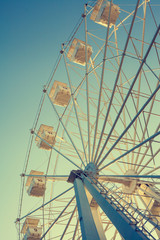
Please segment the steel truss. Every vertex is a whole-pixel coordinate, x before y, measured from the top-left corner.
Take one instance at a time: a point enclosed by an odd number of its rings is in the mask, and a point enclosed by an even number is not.
[[[84,11],[69,40],[61,45],[60,53],[50,80],[44,88],[38,111],[31,132],[31,139],[23,173],[21,174],[22,184],[18,217],[16,221],[19,240],[26,238],[25,221],[30,218],[39,219],[42,233],[38,240],[66,239],[71,240],[81,239],[86,240],[117,240],[122,239],[129,240],[152,239],[160,239],[160,172],[159,156],[160,150],[159,146],[160,126],[158,118],[160,117],[159,109],[160,97],[160,44],[159,40],[160,29],[152,10],[152,6],[148,0],[137,0],[133,9],[128,11],[121,5],[122,19],[120,14],[115,25],[105,28],[97,24],[97,20],[91,23],[87,20],[95,9],[96,2],[85,4]],[[62,106],[60,102],[56,103],[49,94],[57,80],[62,84],[66,84],[62,92],[67,88],[70,93],[70,99],[66,105]],[[72,41],[77,38],[77,34],[84,39],[77,39],[78,43],[83,45],[81,64],[71,61],[67,55],[72,46]],[[44,185],[45,193],[40,204],[38,197],[28,191],[27,180],[30,184],[38,178]],[[44,132],[39,132],[40,119],[46,119],[47,127],[54,127],[54,142],[50,143],[44,136]],[[150,19],[155,23],[146,38],[145,37],[148,10]],[[34,137],[40,145],[45,145],[49,152],[34,147]],[[110,25],[111,11],[114,4],[112,0],[108,9],[108,26]],[[88,61],[88,45],[94,49]],[[30,198],[34,197],[36,207],[31,207]],[[138,31],[141,24],[141,34],[136,35]],[[23,208],[24,202],[28,206],[27,210]],[[25,185],[29,194],[24,193]],[[68,182],[74,185],[69,188]],[[32,167],[39,171],[31,171]],[[95,25],[98,32],[94,31]]]

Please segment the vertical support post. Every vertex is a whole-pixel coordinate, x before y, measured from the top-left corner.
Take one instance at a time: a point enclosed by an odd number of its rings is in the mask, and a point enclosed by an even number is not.
[[[92,196],[86,188],[85,186],[85,191],[88,199],[88,203],[89,202],[92,214],[97,230],[101,240],[106,240],[105,231],[104,233],[103,225],[102,223],[100,214],[99,210],[99,206],[98,205],[95,201]]]
[[[105,233],[103,229],[103,227],[100,214],[98,205],[96,206],[91,206],[91,210],[95,224],[97,228],[97,230],[101,240],[106,240]]]
[[[81,228],[82,236],[83,240],[91,240],[95,239],[96,240],[100,240],[100,238],[94,222],[90,207],[86,194],[82,180],[78,178],[75,178],[74,183],[75,194],[77,203],[78,212],[79,216],[79,220]]]
[[[87,177],[84,176],[83,179],[84,184],[90,193],[101,208],[117,229],[124,239],[129,240],[127,239],[134,240],[140,240],[144,239],[145,240],[149,240],[149,238],[141,231],[133,225],[131,225],[131,223],[127,217],[122,213],[124,212],[117,212],[116,210],[110,202],[106,200],[94,186],[94,185],[91,184]],[[97,238],[92,238],[95,239]]]

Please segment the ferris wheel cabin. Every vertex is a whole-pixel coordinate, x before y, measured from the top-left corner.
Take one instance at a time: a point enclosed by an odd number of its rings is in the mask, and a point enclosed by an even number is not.
[[[85,47],[85,42],[75,38],[72,42],[72,43],[67,54],[68,59],[73,62],[79,64],[83,66],[85,66],[86,62]],[[92,47],[89,45],[87,45],[87,60],[88,62],[92,54]]]
[[[38,133],[39,137],[36,137],[35,141],[37,141],[37,146],[41,149],[47,150],[51,150],[51,147],[52,146],[54,146],[55,142],[55,132],[53,131],[53,127],[51,126],[49,126],[42,124],[39,129]],[[52,145],[50,146],[48,145]]]
[[[22,234],[23,232],[24,236],[23,240],[40,240],[41,238],[42,232],[42,228],[40,227],[38,227],[39,221],[39,219],[33,218],[26,218],[26,219],[23,225],[21,232]]]
[[[99,0],[95,6],[92,12],[90,19],[97,23],[102,25],[106,27],[108,27],[108,23],[110,8],[110,2],[106,0]],[[109,23],[110,21],[109,27],[112,27],[113,24],[114,26],[120,13],[119,9],[121,9],[116,5],[111,3],[111,9],[110,18]]]
[[[63,83],[58,81],[54,81],[54,83],[50,91],[49,96],[51,100],[53,103],[53,104],[64,107],[68,105],[71,95],[70,89],[68,88],[66,83]]]
[[[46,187],[46,182],[44,178],[40,177],[38,177],[40,175],[43,175],[43,172],[42,172],[31,170],[30,175],[36,175],[38,176],[36,177],[34,176],[35,177],[29,176],[27,180],[26,185],[28,189],[27,190],[28,195],[30,196],[39,197],[43,197],[45,193]]]

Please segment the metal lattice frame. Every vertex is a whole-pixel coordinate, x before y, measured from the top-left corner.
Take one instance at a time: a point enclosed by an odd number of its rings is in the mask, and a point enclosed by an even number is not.
[[[16,222],[18,228],[19,240],[24,238],[20,230],[27,216],[40,219],[43,232],[40,239],[105,239],[137,239],[160,239],[160,191],[159,187],[160,181],[159,147],[160,137],[159,111],[160,95],[160,59],[159,55],[160,47],[160,27],[157,21],[157,10],[153,11],[152,4],[154,0],[150,2],[146,0],[142,1],[138,0],[133,6],[123,5],[118,2],[120,6],[120,14],[115,25],[110,28],[105,28],[89,19],[96,2],[86,4],[81,18],[77,24],[70,39],[63,44],[51,78],[44,89],[37,114],[31,132],[30,144],[22,177],[22,182],[19,213]],[[68,84],[71,94],[70,101],[65,108],[57,106],[50,100],[49,93],[53,83],[57,79]],[[42,199],[27,196],[25,189],[25,181],[26,177],[37,177],[45,179],[46,192]],[[68,60],[67,54],[74,38],[81,38],[85,43],[85,66],[79,65]],[[38,129],[41,123],[45,124],[45,120],[50,126],[54,126],[56,137],[56,142],[53,147],[38,134]],[[47,144],[52,149],[48,153],[37,148],[34,143],[35,136]],[[29,174],[30,169],[38,169],[45,174],[37,176]],[[92,46],[93,52],[89,61],[87,61],[88,57],[87,48],[88,44]],[[72,188],[67,182],[74,171],[74,179]],[[112,1],[110,1],[108,20],[108,26],[110,23]],[[146,28],[152,24],[152,28]]]

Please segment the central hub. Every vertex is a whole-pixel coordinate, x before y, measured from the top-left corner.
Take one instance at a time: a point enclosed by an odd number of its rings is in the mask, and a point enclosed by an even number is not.
[[[94,163],[88,163],[86,167],[85,168],[85,173],[89,176],[96,177],[97,175],[97,169]]]
[[[90,163],[85,167],[84,171],[80,170],[72,170],[68,178],[67,182],[72,183],[74,183],[75,178],[81,178],[81,176],[82,172],[85,176],[94,177],[92,178],[97,178],[98,174],[97,172],[97,168],[95,167],[94,163]]]

